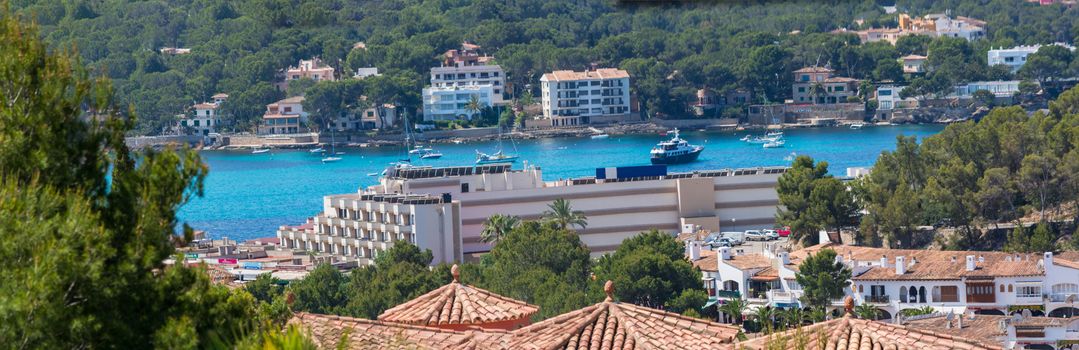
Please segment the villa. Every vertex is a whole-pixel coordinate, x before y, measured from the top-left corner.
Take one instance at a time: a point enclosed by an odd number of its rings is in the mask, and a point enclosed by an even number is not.
[[[303,110],[302,102],[304,101],[304,96],[296,96],[283,99],[271,104],[267,105],[267,109],[258,128],[259,135],[292,134],[306,132],[305,124],[307,119],[308,113]]]
[[[562,70],[544,74],[540,79],[542,94],[541,102],[543,113],[542,118],[535,121],[537,126],[573,126],[593,124],[616,123],[639,119],[631,108],[630,85],[630,77],[628,71],[612,68],[600,68],[580,72],[576,71]]]

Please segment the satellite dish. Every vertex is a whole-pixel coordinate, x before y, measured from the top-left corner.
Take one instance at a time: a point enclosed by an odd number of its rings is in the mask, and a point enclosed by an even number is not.
[[[1025,319],[1032,317],[1032,314],[1030,310],[1028,309],[1023,309],[1022,312],[1022,317]]]
[[[1075,303],[1076,301],[1076,294],[1071,294],[1067,296],[1065,300],[1068,303]]]

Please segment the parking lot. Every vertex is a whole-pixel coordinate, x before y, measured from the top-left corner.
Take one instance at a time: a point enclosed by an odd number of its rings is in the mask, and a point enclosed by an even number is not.
[[[762,253],[767,245],[776,245],[786,247],[789,245],[789,238],[785,237],[781,237],[777,240],[767,241],[748,241],[741,245],[738,245],[731,248],[732,252],[739,252],[743,254],[747,254]]]

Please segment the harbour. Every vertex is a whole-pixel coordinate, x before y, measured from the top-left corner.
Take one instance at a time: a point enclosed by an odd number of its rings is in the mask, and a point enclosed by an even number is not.
[[[201,155],[211,170],[206,179],[204,196],[195,198],[181,209],[179,219],[217,238],[243,239],[272,236],[280,226],[297,224],[318,213],[323,207],[323,196],[355,192],[358,188],[378,183],[377,175],[390,164],[408,156],[407,151],[399,147],[338,148],[340,161],[323,163],[320,156],[304,150],[278,150],[257,154],[246,151],[204,151]],[[688,172],[696,170],[788,165],[794,155],[806,155],[829,162],[831,174],[842,176],[846,168],[872,165],[881,151],[894,149],[897,135],[924,137],[940,132],[942,125],[900,125],[886,127],[869,126],[862,129],[834,128],[791,129],[784,133],[784,148],[762,148],[760,144],[750,144],[739,140],[747,135],[762,136],[762,131],[720,132],[682,131],[682,137],[706,149],[695,162],[670,166],[671,172]],[[542,168],[544,181],[593,176],[599,167],[649,165],[649,150],[657,143],[670,137],[657,135],[611,135],[606,138],[581,137],[503,141],[503,151],[521,156],[514,168],[532,165]],[[439,144],[436,149],[445,156],[435,159],[421,159],[415,155],[411,157],[414,165],[442,167],[474,165],[477,151],[490,153],[498,150],[498,141],[455,144]]]

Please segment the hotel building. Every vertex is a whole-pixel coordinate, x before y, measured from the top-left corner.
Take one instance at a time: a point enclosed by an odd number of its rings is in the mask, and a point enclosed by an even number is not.
[[[829,104],[846,103],[850,97],[857,96],[859,80],[851,78],[834,76],[834,70],[823,67],[805,67],[794,72],[794,81],[792,85],[792,99],[795,104]],[[814,93],[814,86],[819,84],[821,91]]]
[[[584,125],[596,123],[610,123],[623,121],[631,115],[630,80],[628,72],[624,70],[611,68],[602,68],[581,72],[563,70],[545,74],[541,78],[543,118],[549,122],[551,126],[565,126]]]
[[[469,255],[488,251],[491,246],[479,240],[484,220],[495,214],[515,215],[525,220],[539,219],[550,203],[560,198],[570,201],[573,209],[582,211],[588,218],[588,227],[576,231],[593,252],[598,254],[615,250],[624,239],[651,229],[676,232],[685,225],[694,225],[706,230],[764,228],[772,227],[778,200],[774,187],[778,178],[786,169],[782,167],[716,170],[642,177],[581,178],[544,182],[540,167],[526,165],[524,169],[514,170],[507,164],[471,167],[389,169],[379,183],[354,194],[327,196],[323,210],[314,220],[315,225],[308,228],[283,226],[277,233],[285,248],[315,251],[370,263],[373,256],[390,247],[396,240],[407,240],[434,253],[434,263],[458,261]]]
[[[283,99],[268,105],[258,129],[259,135],[270,134],[292,134],[305,132],[307,128],[302,125],[306,122],[308,113],[303,110],[302,104],[304,100],[304,96],[296,96]]]

